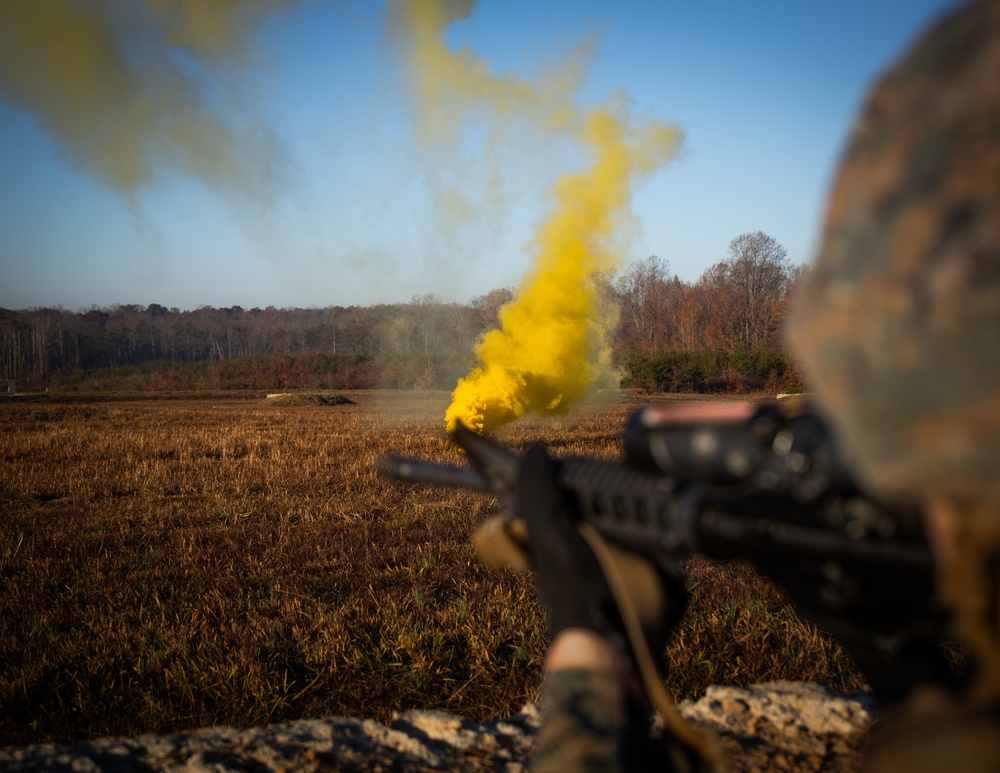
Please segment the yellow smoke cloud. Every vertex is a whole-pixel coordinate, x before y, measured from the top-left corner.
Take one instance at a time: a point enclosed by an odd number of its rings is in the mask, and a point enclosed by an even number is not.
[[[599,306],[594,279],[620,263],[615,246],[628,219],[632,185],[638,177],[664,164],[671,157],[681,136],[677,130],[656,121],[634,129],[624,106],[582,109],[574,101],[590,46],[583,46],[563,64],[530,81],[509,75],[497,76],[471,50],[450,51],[443,38],[448,25],[471,14],[473,2],[458,0],[398,0],[389,6],[389,37],[401,47],[409,65],[422,139],[450,141],[467,114],[486,115],[496,123],[518,117],[547,133],[584,143],[593,158],[586,172],[561,176],[555,187],[555,208],[533,241],[533,265],[522,281],[514,300],[500,311],[500,328],[485,335],[475,348],[479,365],[458,384],[444,419],[449,430],[458,420],[479,432],[487,431],[531,412],[544,414],[563,411],[610,374],[609,331],[614,322]]]
[[[0,5],[0,97],[29,110],[40,126],[83,169],[124,192],[131,193],[152,178],[158,166],[165,165],[214,185],[251,194],[263,194],[275,172],[268,162],[274,141],[265,129],[241,117],[231,104],[220,104],[227,96],[206,86],[206,75],[218,76],[243,54],[244,34],[281,3],[265,0],[47,0],[4,0]]]
[[[524,118],[549,131],[565,131],[578,116],[573,104],[573,97],[582,77],[591,46],[585,43],[559,66],[550,68],[531,81],[512,75],[497,75],[470,49],[450,50],[443,39],[447,29],[453,22],[470,17],[475,0],[390,0],[387,12],[387,27],[389,39],[409,64],[410,86],[414,96],[420,134],[423,140],[450,140],[464,117],[479,108],[485,109],[495,123],[507,118]]]
[[[458,420],[480,433],[517,419],[529,412],[545,414],[564,411],[610,373],[610,354],[606,336],[612,321],[599,307],[594,278],[619,264],[613,241],[629,205],[631,179],[667,161],[679,138],[677,132],[657,123],[638,133],[629,133],[625,120],[606,109],[595,109],[586,119],[586,137],[596,159],[585,173],[563,176],[556,185],[557,207],[534,240],[535,265],[524,278],[515,299],[500,311],[501,329],[489,332],[475,348],[480,365],[459,382],[444,420],[450,430]]]

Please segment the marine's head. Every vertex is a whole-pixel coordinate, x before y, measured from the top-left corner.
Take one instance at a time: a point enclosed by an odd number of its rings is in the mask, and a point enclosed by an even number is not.
[[[843,158],[830,199],[819,256],[791,317],[788,334],[809,381],[837,425],[863,479],[876,490],[922,497],[932,495],[1000,502],[1000,1],[973,2],[942,19],[872,88]]]

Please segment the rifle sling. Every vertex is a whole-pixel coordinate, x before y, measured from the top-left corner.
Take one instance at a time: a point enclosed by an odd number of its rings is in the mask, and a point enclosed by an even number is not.
[[[590,524],[583,522],[577,527],[598,560],[618,607],[635,664],[647,695],[654,708],[659,712],[669,735],[700,760],[705,771],[720,772],[728,769],[719,743],[710,733],[694,728],[683,720],[665,689],[662,678],[644,632],[645,624],[653,624],[662,611],[665,602],[663,585],[653,564],[642,557],[622,549],[607,541]]]

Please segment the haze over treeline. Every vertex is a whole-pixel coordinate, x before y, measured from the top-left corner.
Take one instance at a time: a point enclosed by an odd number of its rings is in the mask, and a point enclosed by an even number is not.
[[[475,342],[497,325],[498,311],[516,295],[513,289],[499,288],[463,304],[447,303],[432,295],[388,305],[311,308],[201,308],[193,310],[131,304],[77,311],[58,308],[0,309],[0,375],[23,387],[160,389],[183,388],[451,388],[471,364]],[[779,242],[760,231],[741,235],[731,242],[728,257],[707,270],[697,282],[684,282],[670,272],[669,262],[652,255],[621,272],[603,275],[596,280],[599,297],[619,318],[610,346],[625,386],[684,391],[760,388],[797,382],[794,367],[780,343],[780,326],[786,304],[804,269],[791,266]]]

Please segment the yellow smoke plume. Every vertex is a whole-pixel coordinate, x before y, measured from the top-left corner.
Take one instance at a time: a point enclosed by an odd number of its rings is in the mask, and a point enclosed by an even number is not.
[[[614,239],[629,206],[631,179],[667,161],[679,138],[675,131],[656,123],[635,134],[628,131],[624,120],[606,109],[595,109],[586,119],[586,137],[596,159],[584,173],[564,175],[556,185],[556,210],[534,239],[534,265],[523,280],[515,299],[500,311],[501,328],[487,333],[475,348],[480,365],[458,383],[444,420],[450,430],[459,420],[476,431],[484,432],[533,412],[544,414],[564,411],[610,373],[610,354],[606,337],[612,320],[600,310],[594,278],[618,265]]]
[[[267,164],[274,141],[265,129],[242,116],[218,86],[227,64],[243,64],[245,34],[281,3],[268,0],[4,0],[0,5],[0,97],[30,111],[39,125],[82,169],[128,194],[150,180],[160,165],[197,177],[209,184],[254,195],[264,193],[274,172]]]
[[[470,50],[450,51],[443,38],[449,23],[470,16],[473,3],[466,0],[398,0],[389,6],[389,36],[401,46],[409,66],[422,140],[450,139],[467,115],[488,116],[496,123],[521,118],[546,133],[584,144],[593,157],[585,172],[563,175],[555,186],[555,208],[532,242],[533,262],[513,301],[500,311],[500,328],[485,335],[475,349],[479,365],[458,383],[444,420],[449,430],[459,421],[482,433],[533,412],[544,414],[563,411],[611,373],[607,337],[614,320],[599,307],[595,278],[618,266],[621,231],[628,221],[632,185],[636,179],[667,162],[681,137],[676,129],[654,121],[634,129],[624,105],[581,109],[575,101],[589,47],[582,47],[563,64],[530,81],[510,75],[497,76]]]

